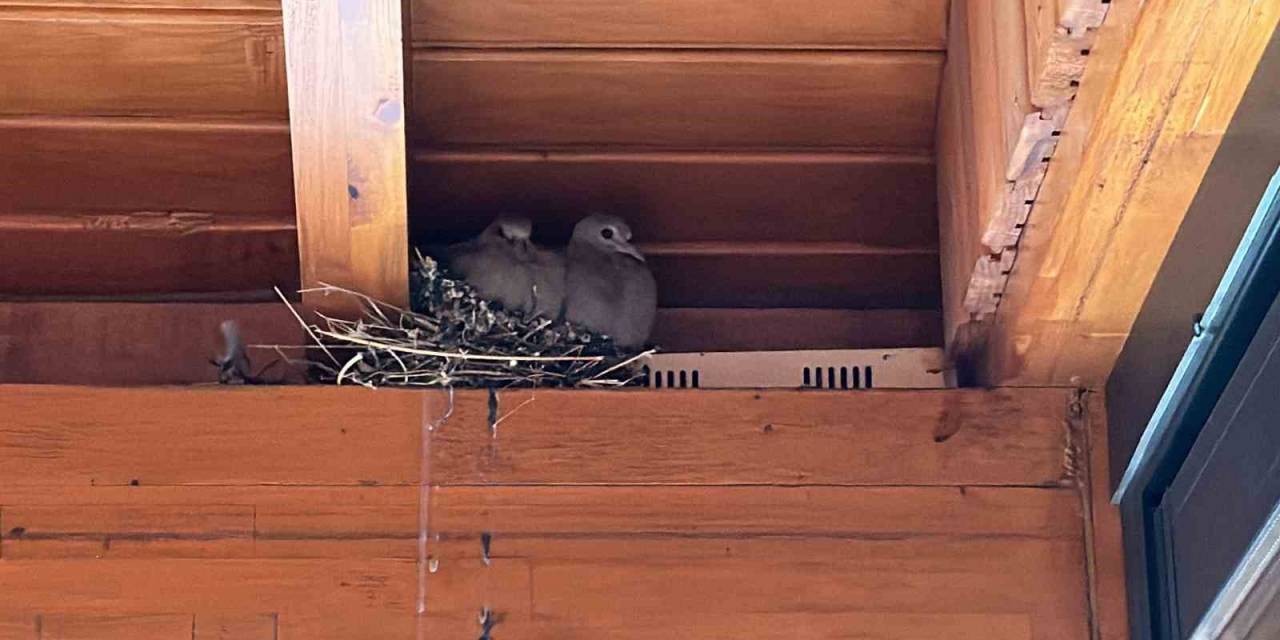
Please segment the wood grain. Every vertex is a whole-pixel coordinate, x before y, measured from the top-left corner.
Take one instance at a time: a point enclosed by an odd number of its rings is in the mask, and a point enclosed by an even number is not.
[[[316,4],[300,0],[283,2],[289,78],[289,96],[302,284],[305,289],[327,284],[350,288],[396,305],[408,306],[407,198],[405,148],[405,102],[401,40],[401,4],[394,0]],[[303,297],[318,310],[349,314],[357,313],[354,303],[312,294]]]
[[[92,558],[125,558],[141,555],[145,557],[228,557],[251,555],[255,531],[255,513],[252,505],[173,505],[70,505],[4,506],[3,554],[6,559],[73,557]]]
[[[934,246],[937,242],[936,193],[933,160],[927,155],[763,153],[623,153],[612,151],[571,153],[465,152],[433,152],[421,150],[414,154],[411,229],[418,240],[437,244],[473,236],[499,214],[515,210],[535,220],[537,237],[547,243],[564,244],[577,220],[588,211],[604,210],[628,219],[638,239],[650,242],[729,240],[758,241],[847,241],[883,246]]]
[[[419,51],[413,61],[416,88],[414,137],[417,142],[434,146],[482,145],[506,147],[614,146],[636,148],[841,148],[918,150],[931,148],[941,56],[934,53],[593,52],[588,54],[552,51]]]
[[[270,218],[178,212],[141,212],[124,214],[0,215],[0,231],[11,250],[0,252],[0,293],[11,296],[81,295],[86,296],[213,292],[230,292],[278,287],[286,291],[298,290],[297,239],[293,225]]]
[[[1026,77],[1022,7],[1013,2],[994,3],[969,0],[952,2],[948,62],[944,71],[939,110],[938,141],[938,182],[945,337],[954,353],[965,350],[963,329],[971,318],[965,302],[976,261],[990,251],[982,246],[982,237],[992,216],[1004,206],[1006,186],[1005,170],[1026,114],[1032,111]]]
[[[0,93],[0,114],[148,116],[229,116],[283,120],[287,117],[284,51],[279,13],[247,12],[230,21],[225,14],[105,11],[87,6],[54,10],[7,5],[0,8],[0,41],[7,42],[6,54],[0,61],[0,75],[6,89]]]
[[[369,402],[353,402],[348,390],[329,388],[301,389],[278,388],[231,391],[187,389],[98,390],[63,387],[10,386],[0,398],[0,412],[8,417],[0,433],[0,480],[3,484],[42,485],[215,484],[394,484],[418,482],[417,448],[419,440],[421,401],[417,394],[390,392],[368,396]]]
[[[414,562],[397,560],[180,560],[153,559],[98,562],[73,559],[65,560],[7,560],[0,564],[0,585],[7,596],[0,604],[0,615],[11,617],[28,611],[75,612],[77,616],[122,616],[153,615],[158,611],[194,613],[197,620],[202,616],[241,616],[278,614],[280,637],[335,639],[372,635],[378,637],[412,637],[414,626],[411,604],[414,591]]]
[[[433,476],[437,484],[622,483],[670,482],[724,484],[755,483],[869,485],[918,484],[988,484],[1053,485],[1062,475],[1064,391],[1026,391],[1010,392],[871,392],[854,394],[669,391],[655,404],[653,393],[551,392],[504,392],[499,395],[499,437],[489,437],[487,396],[469,393],[455,394],[454,413],[433,439]]]
[[[795,251],[782,253],[754,252],[750,246],[728,244],[723,252],[701,253],[694,251],[655,254],[647,260],[658,283],[659,305],[666,307],[710,307],[743,308],[801,307],[840,309],[937,308],[939,299],[938,257],[934,252],[829,251],[797,244]]]
[[[667,308],[659,310],[651,340],[668,352],[887,348],[902,348],[924,346],[942,346],[941,313],[935,310],[917,310],[750,309]]]
[[[1085,397],[1089,474],[1083,489],[1089,492],[1090,545],[1091,589],[1093,604],[1092,616],[1099,640],[1128,640],[1130,628],[1128,614],[1127,582],[1125,568],[1125,553],[1119,507],[1111,503],[1110,463],[1111,459],[1108,438],[1108,426],[1105,400],[1102,394],[1090,393]]]
[[[0,122],[0,212],[90,213],[183,212],[262,214],[284,221],[291,220],[294,207],[290,175],[289,130],[282,124],[257,125],[238,123],[181,123],[147,120],[138,121],[103,118],[6,118]]]
[[[468,539],[477,551],[480,533],[492,533],[491,555],[501,552],[508,538],[611,538],[628,533],[655,536],[741,539],[784,535],[847,539],[867,539],[935,535],[953,539],[1016,536],[1078,540],[1081,529],[1078,516],[1068,505],[1079,503],[1075,493],[1069,490],[994,488],[969,488],[964,494],[954,487],[710,487],[706,486],[578,487],[439,487],[432,490],[433,529],[443,540]],[[678,482],[680,477],[668,473],[669,482]]]
[[[571,0],[549,4],[528,0],[496,0],[480,5],[462,0],[429,1],[418,0],[413,3],[413,33],[416,44],[430,46],[511,46],[726,47],[898,49],[941,50],[945,48],[945,2],[941,0],[873,0],[854,3],[833,3],[816,0],[791,1],[773,0],[745,4],[731,0],[717,0],[694,5],[678,0],[605,1]]]
[[[71,628],[83,637],[169,637],[167,624],[184,619],[183,637],[306,638],[480,636],[477,613],[487,607],[497,615],[493,637],[708,637],[729,633],[747,639],[792,637],[797,629],[825,638],[848,635],[889,640],[923,637],[1011,640],[1080,640],[1089,637],[1084,538],[1078,490],[1061,482],[1068,391],[1051,389],[834,394],[787,392],[528,392],[499,394],[497,437],[489,434],[487,393],[456,392],[451,413],[430,432],[430,466],[418,459],[425,419],[444,417],[444,392],[370,392],[355,389],[131,390],[10,386],[0,396],[0,591],[0,634]],[[420,487],[426,468],[430,485],[426,558],[418,556]],[[416,618],[419,567],[426,569],[426,617]],[[753,446],[737,435],[770,439]]]
[[[1146,3],[1138,15],[1131,42],[1123,56],[1106,48],[1122,46],[1127,36],[1123,17],[1110,36],[1101,33],[1095,51],[1105,61],[1092,60],[1023,240],[992,338],[986,379],[1029,384],[1063,384],[1077,379],[1092,387],[1105,381],[1172,240],[1280,18],[1280,4],[1243,0],[1225,3],[1187,2]],[[1110,80],[1090,80],[1094,73],[1113,74]],[[1096,95],[1086,96],[1092,83],[1101,83]],[[1111,11],[1126,11],[1120,2]]]
[[[11,558],[75,557],[111,560],[153,558],[417,558],[418,490],[416,486],[120,486],[79,486],[27,485],[9,487],[0,494],[0,556]]]
[[[651,637],[659,631],[736,628],[728,619],[748,610],[763,626],[744,637],[785,637],[778,627],[791,616],[821,614],[810,623],[825,630],[822,614],[878,613],[883,617],[867,636],[892,638],[917,625],[929,629],[934,616],[991,616],[995,637],[1084,638],[1087,632],[1081,576],[1078,520],[1068,515],[1075,497],[1071,491],[1032,489],[974,489],[966,496],[953,489],[743,488],[602,487],[440,488],[433,497],[433,519],[440,538],[430,548],[439,565],[429,577],[428,628],[452,628],[473,616],[473,602],[485,602],[502,616],[499,627],[547,638],[573,630],[617,630],[621,637]],[[989,500],[998,496],[1036,512],[1042,503],[1042,513],[1005,519]],[[487,565],[483,559],[480,532],[491,534]],[[964,514],[943,506],[968,502],[977,508]],[[967,636],[978,620],[956,619]],[[1044,527],[1042,515],[1064,527],[1056,533]],[[593,589],[570,596],[571,585],[592,584]],[[633,621],[638,615],[654,622],[637,629]]]
[[[120,616],[99,616],[68,614],[40,615],[38,640],[186,640],[191,638],[195,621],[193,615],[168,614]]]
[[[208,361],[222,350],[219,326],[224,320],[236,320],[247,343],[288,346],[305,344],[302,331],[283,303],[240,304],[162,303],[30,303],[0,303],[0,383],[117,386],[194,384],[217,382],[217,369]],[[278,358],[272,351],[250,349],[248,354],[255,373]],[[300,380],[299,372],[276,366],[263,374],[268,380]],[[301,355],[288,349],[284,351],[294,357]]]

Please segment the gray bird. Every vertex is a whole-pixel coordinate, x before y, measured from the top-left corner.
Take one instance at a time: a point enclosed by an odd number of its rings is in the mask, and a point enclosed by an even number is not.
[[[537,247],[531,240],[532,223],[526,218],[506,215],[497,218],[477,237],[469,241],[453,245],[446,250],[446,259],[451,268],[473,286],[482,297],[501,303],[507,310],[516,310],[555,319],[559,317],[563,306],[565,283],[565,262],[559,254]]]
[[[565,304],[565,319],[611,337],[619,347],[631,349],[642,347],[650,336],[657,306],[657,290],[655,281],[640,251],[631,243],[632,233],[628,225],[619,217],[597,214],[585,218],[576,225],[568,247],[567,286]]]

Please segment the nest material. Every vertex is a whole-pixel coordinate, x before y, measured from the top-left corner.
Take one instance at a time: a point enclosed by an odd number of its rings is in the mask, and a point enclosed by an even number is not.
[[[481,298],[469,284],[448,276],[433,259],[419,254],[411,266],[411,310],[404,310],[353,291],[326,285],[314,290],[328,294],[354,296],[362,302],[363,318],[352,322],[320,315],[317,323],[307,323],[294,312],[316,345],[308,362],[314,377],[322,382],[370,386],[465,387],[620,387],[641,382],[640,360],[652,352],[638,354],[622,352],[608,338],[572,324],[505,310],[498,304]]]

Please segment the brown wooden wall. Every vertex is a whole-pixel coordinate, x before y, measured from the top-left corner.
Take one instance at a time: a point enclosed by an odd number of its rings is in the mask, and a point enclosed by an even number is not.
[[[484,393],[426,393],[317,388],[218,390],[176,389],[103,390],[0,386],[0,631],[0,639],[127,638],[132,640],[322,638],[480,637],[479,613],[488,607],[495,615],[494,638],[815,638],[1027,640],[1054,639],[1123,638],[1123,618],[1118,619],[1112,512],[1086,490],[1093,465],[1086,422],[1069,423],[1072,391],[1049,390],[823,393],[773,392],[524,392],[499,395],[494,429]]]
[[[297,288],[297,265],[281,18],[279,0],[202,0],[178,3],[155,0],[107,0],[92,3],[41,0],[0,4],[0,294],[97,296],[260,290],[275,285]]]
[[[417,238],[440,241],[474,234],[502,211],[530,213],[543,240],[563,243],[576,219],[593,210],[612,211],[628,218],[656,270],[662,307],[689,309],[728,330],[715,335],[660,322],[659,336],[686,348],[710,348],[725,334],[754,346],[788,347],[787,333],[806,335],[800,342],[816,346],[898,346],[868,310],[897,309],[922,329],[911,339],[916,346],[940,343],[940,286],[933,145],[938,89],[946,46],[946,0],[887,1],[769,0],[764,2],[656,0],[492,0],[412,1],[411,225]],[[789,331],[743,336],[761,308],[789,308]]]
[[[544,240],[562,243],[576,218],[589,210],[615,211],[631,219],[658,275],[663,307],[655,338],[667,349],[898,347],[941,343],[940,287],[933,143],[939,80],[946,47],[946,0],[831,2],[827,0],[689,3],[672,0],[613,1],[407,2],[411,222],[417,240],[448,241],[476,232],[501,210],[531,213]],[[0,6],[0,297],[129,298],[217,293],[220,300],[262,299],[271,286],[296,289],[298,266],[279,0],[103,0],[24,0]]]

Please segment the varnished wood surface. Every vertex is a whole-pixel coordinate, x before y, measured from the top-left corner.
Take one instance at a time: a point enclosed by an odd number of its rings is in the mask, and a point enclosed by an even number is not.
[[[415,207],[411,221],[415,236],[436,243],[470,237],[503,212],[518,211],[534,219],[536,236],[546,242],[564,243],[579,217],[592,210],[608,211],[629,220],[637,239],[645,242],[702,241],[847,241],[882,246],[936,246],[937,240],[935,169],[929,154],[906,155],[817,153],[623,153],[608,150],[576,153],[492,152],[434,152],[424,149],[414,154],[415,170],[411,186]]]
[[[1062,471],[1067,391],[816,393],[659,392],[575,393],[500,394],[496,437],[490,434],[484,393],[447,394],[349,389],[120,390],[8,386],[0,398],[8,422],[0,430],[0,580],[0,637],[166,638],[215,628],[233,638],[478,635],[477,614],[487,606],[499,617],[493,635],[539,638],[608,634],[620,638],[708,637],[784,638],[799,629],[820,638],[842,638],[853,624],[868,638],[893,640],[923,637],[1079,640],[1090,638],[1084,538],[1078,491],[1049,476]],[[461,485],[456,471],[463,440],[506,470]],[[426,557],[419,557],[419,484],[430,482]],[[827,468],[801,480],[770,471],[789,459]],[[859,422],[846,431],[805,428],[824,414]],[[416,618],[419,567],[424,570],[426,616]],[[417,456],[422,435],[428,434],[434,459],[425,468]],[[548,459],[539,434],[559,452],[587,463]],[[861,475],[865,484],[831,484],[832,473]],[[755,449],[749,440],[757,435],[791,442]],[[754,423],[773,419],[774,432],[761,432]]]
[[[1064,384],[1076,379],[1092,386],[1105,382],[1169,247],[1280,18],[1280,4],[1242,1],[1226,3],[1162,2],[1127,8],[1113,7],[1109,30],[1101,34],[1022,242],[991,340],[987,379],[1032,384]]]
[[[14,248],[0,253],[0,292],[7,296],[85,296],[217,292],[230,292],[277,287],[290,292],[298,289],[297,237],[292,224],[225,214],[144,212],[131,214],[29,215],[0,215],[0,230],[5,246]]]
[[[466,394],[456,398],[450,425],[437,431],[433,444],[433,472],[439,484],[681,483],[726,484],[765,482],[777,484],[888,485],[918,484],[935,485],[1054,485],[1061,476],[1063,392],[1056,390],[1016,392],[882,392],[835,395],[804,393],[779,393],[671,391],[659,405],[646,393],[606,394],[513,391],[499,393],[499,439],[491,440],[488,429],[473,428],[488,414],[486,399]],[[620,421],[616,428],[600,431],[590,426],[609,422],[614,415]],[[1005,417],[1024,416],[1015,422]]]
[[[725,309],[669,308],[659,310],[651,341],[670,352],[831,349],[864,348],[902,348],[918,346],[942,346],[941,312],[936,310],[905,310],[901,309],[853,310],[798,308],[786,309]]]
[[[100,212],[127,213],[149,211],[216,212],[270,214],[286,221],[292,219],[293,203],[288,127],[280,123],[254,124],[222,122],[188,123],[100,118],[0,118],[0,213],[44,212]]]
[[[971,320],[965,299],[977,260],[991,251],[981,243],[991,217],[1003,207],[1007,187],[1006,168],[1025,116],[1033,110],[1027,84],[1024,24],[1021,3],[958,0],[951,5],[949,53],[940,96],[937,146],[939,215],[945,332],[948,343],[961,351],[965,348],[957,332]]]
[[[725,252],[716,254],[678,253],[654,256],[648,262],[659,284],[659,305],[671,307],[804,307],[840,309],[893,308],[929,309],[938,307],[939,285],[936,269],[937,255],[931,251],[903,253],[857,252],[852,253],[802,249],[795,253],[773,254],[753,253],[750,248],[728,245]]]
[[[207,0],[179,3],[154,0],[91,2],[17,0],[0,5],[0,39],[6,43],[0,74],[0,240],[0,296],[100,296],[245,291],[278,285],[292,291],[299,287],[279,0]]]
[[[561,147],[577,145],[680,149],[786,147],[921,150],[932,146],[936,94],[942,57],[932,53],[605,52],[528,51],[419,51],[414,55],[415,119],[410,133],[416,142],[438,146],[479,145],[504,148]]]
[[[349,288],[403,307],[408,301],[408,250],[405,127],[406,113],[400,3],[395,0],[317,4],[301,0],[284,0],[285,34],[288,55],[290,120],[302,285],[305,291],[326,284]],[[359,309],[351,300],[306,293],[304,300],[326,313],[358,316]]]
[[[485,46],[674,47],[711,47],[899,49],[938,50],[945,48],[945,2],[941,0],[864,0],[854,3],[833,3],[822,0],[773,0],[746,3],[735,0],[718,0],[693,4],[679,0],[563,0],[553,3],[530,0],[494,0],[481,5],[466,0],[418,1],[412,3],[414,40],[420,46]]]
[[[0,5],[0,41],[5,42],[5,55],[0,58],[0,87],[0,114],[147,116],[229,116],[282,120],[287,116],[284,52],[279,11],[231,14],[215,12],[174,12],[142,7],[132,11],[104,11],[91,6],[47,8]]]
[[[164,385],[210,383],[218,381],[217,368],[208,362],[223,351],[219,326],[225,320],[236,321],[247,344],[291,346],[304,344],[303,331],[282,303],[232,304],[202,303],[136,303],[12,302],[0,304],[0,383],[67,384],[106,386]],[[258,373],[280,357],[272,350],[248,349],[252,373]],[[262,374],[266,380],[300,380],[300,373],[277,364]],[[294,358],[302,355],[286,348],[285,353]]]

